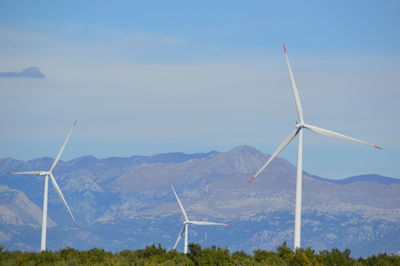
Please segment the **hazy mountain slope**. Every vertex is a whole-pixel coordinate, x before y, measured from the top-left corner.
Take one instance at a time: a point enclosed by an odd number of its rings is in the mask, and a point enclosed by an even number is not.
[[[30,201],[22,191],[10,188],[6,186],[0,186],[0,224],[21,225],[26,225],[36,227],[41,226],[42,215],[41,209],[36,205]],[[54,223],[50,218],[48,222],[49,227],[54,226]]]
[[[257,248],[272,249],[286,241],[291,245],[293,240],[293,225],[296,167],[284,159],[278,157],[251,185],[246,182],[269,157],[252,147],[243,145],[226,152],[215,152],[196,154],[168,153],[151,156],[134,156],[127,158],[112,157],[104,159],[87,156],[60,163],[55,170],[55,175],[79,223],[79,228],[73,227],[71,220],[54,190],[50,186],[49,205],[49,215],[58,224],[49,230],[49,247],[58,248],[70,245],[79,248],[90,248],[95,246],[112,250],[143,247],[147,244],[160,242],[168,247],[173,244],[181,225],[181,214],[168,183],[173,182],[191,219],[207,219],[234,224],[229,228],[210,228],[193,227],[190,232],[190,240],[206,245],[215,244],[233,249],[250,251]],[[302,245],[320,249],[336,247],[353,249],[356,255],[365,255],[378,252],[399,252],[400,226],[400,183],[398,179],[371,175],[359,176],[341,180],[330,180],[304,173],[303,196],[303,218]],[[22,225],[11,224],[11,220],[25,221],[30,216],[18,211],[19,207],[0,202],[0,217],[8,217],[7,212],[14,211],[13,218],[1,219],[1,228],[11,228],[8,237],[0,237],[0,244],[10,247],[37,251],[39,235],[38,220],[30,225],[27,221]],[[11,198],[6,189],[12,190],[21,203],[24,193],[33,203],[24,205],[26,209],[32,209],[36,217],[41,216],[38,207],[42,204],[43,178],[31,176],[12,176],[2,174],[0,184],[10,187],[0,191],[0,198]],[[0,172],[45,169],[53,162],[50,158],[40,158],[24,162],[10,158],[0,159]],[[210,187],[207,210],[205,188],[206,181]]]

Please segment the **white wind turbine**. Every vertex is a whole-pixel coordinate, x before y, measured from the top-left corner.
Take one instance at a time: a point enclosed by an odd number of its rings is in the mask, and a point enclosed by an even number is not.
[[[226,226],[230,226],[230,224],[218,223],[214,222],[202,221],[193,221],[189,220],[185,210],[174,188],[172,184],[171,183],[171,187],[180,207],[185,219],[183,222],[183,226],[180,232],[173,248],[175,250],[180,240],[182,235],[184,234],[184,254],[188,253],[188,229],[189,224],[200,225],[215,225]]]
[[[295,226],[294,249],[300,248],[301,236],[301,211],[302,189],[302,155],[303,133],[303,129],[308,129],[312,131],[326,136],[339,138],[365,144],[378,149],[382,150],[382,148],[358,139],[347,136],[325,129],[308,124],[304,122],[302,107],[299,94],[292,71],[288,57],[285,45],[283,45],[283,48],[287,64],[297,110],[297,114],[299,121],[295,125],[295,130],[289,134],[261,168],[248,182],[249,183],[254,180],[289,143],[298,135],[298,152],[297,169],[296,192],[295,219]]]
[[[64,150],[64,149],[70,138],[77,121],[75,121],[73,125],[59,152],[55,158],[52,165],[48,171],[40,171],[18,172],[11,172],[7,174],[19,174],[34,175],[45,176],[44,193],[43,207],[42,220],[41,245],[41,251],[46,251],[46,241],[47,221],[47,217],[48,195],[48,183],[49,177],[55,189],[62,200],[68,211],[73,220],[74,224],[76,224],[76,221],[71,211],[71,210],[66,201],[61,190],[58,185],[54,177],[52,172],[59,160]]]

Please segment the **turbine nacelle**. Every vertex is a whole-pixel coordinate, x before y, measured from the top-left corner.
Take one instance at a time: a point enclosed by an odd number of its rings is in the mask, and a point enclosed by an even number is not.
[[[49,171],[40,171],[38,175],[42,176],[51,175],[51,172]]]
[[[296,123],[295,125],[295,129],[296,128],[300,129],[305,127],[305,124],[303,123]]]

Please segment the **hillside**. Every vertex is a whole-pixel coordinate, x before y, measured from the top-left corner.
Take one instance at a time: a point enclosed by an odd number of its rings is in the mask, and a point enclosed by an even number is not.
[[[296,168],[285,159],[278,158],[251,184],[245,183],[269,156],[250,146],[239,146],[227,152],[214,152],[194,154],[172,153],[149,156],[134,156],[127,158],[112,157],[104,159],[87,156],[68,161],[60,161],[54,173],[80,226],[75,227],[54,190],[50,186],[49,205],[49,215],[51,222],[48,235],[48,247],[53,250],[70,246],[80,249],[98,247],[113,251],[142,248],[153,243],[159,243],[170,248],[174,243],[181,226],[181,214],[168,183],[172,180],[191,219],[202,220],[207,219],[234,224],[231,228],[191,227],[189,240],[205,246],[216,245],[235,250],[274,249],[286,240],[290,248],[293,241],[294,197]],[[310,246],[315,249],[350,248],[355,256],[365,256],[382,252],[399,252],[400,240],[400,184],[399,179],[374,175],[365,175],[339,180],[331,180],[305,173],[304,178],[302,247]],[[0,202],[0,244],[9,249],[38,250],[40,241],[40,208],[42,204],[43,177],[1,174],[0,198],[5,199]],[[0,172],[47,169],[51,164],[52,158],[41,158],[25,161],[6,158],[0,160]],[[207,210],[205,189],[206,181],[210,185]]]

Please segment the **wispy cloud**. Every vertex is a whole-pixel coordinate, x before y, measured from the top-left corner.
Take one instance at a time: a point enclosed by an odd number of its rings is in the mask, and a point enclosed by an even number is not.
[[[92,61],[123,61],[163,61],[162,58],[175,58],[183,48],[185,41],[178,36],[154,32],[120,30],[88,24],[78,23],[52,23],[56,25],[48,25],[44,22],[31,22],[32,28],[26,28],[0,26],[0,56],[32,57],[39,58],[56,58],[61,61],[72,58],[86,59]]]
[[[398,0],[393,0],[385,3],[385,7],[389,8],[392,7],[400,7],[400,1]]]
[[[5,78],[32,78],[45,79],[46,77],[39,69],[38,67],[28,67],[19,72],[0,72],[0,77]]]

